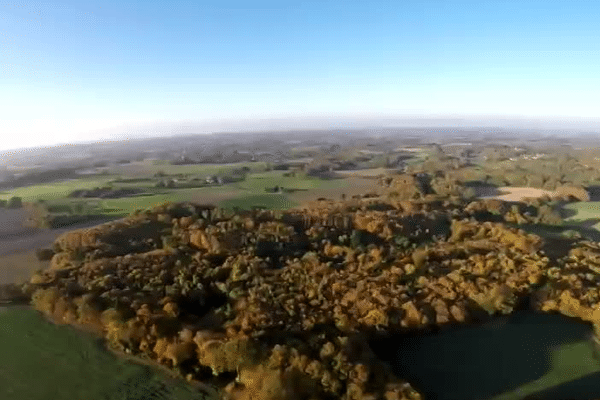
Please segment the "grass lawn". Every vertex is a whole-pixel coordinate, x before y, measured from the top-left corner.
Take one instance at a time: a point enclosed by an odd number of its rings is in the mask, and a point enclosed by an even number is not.
[[[103,348],[93,336],[76,330],[70,327],[54,325],[44,320],[38,312],[27,308],[14,307],[0,309],[0,353],[2,357],[0,367],[0,397],[4,400],[44,400],[48,399],[59,400],[87,399],[96,400],[157,399],[200,400],[208,397],[184,382],[170,378],[159,370],[120,359]]]
[[[149,196],[137,196],[114,199],[103,199],[99,201],[101,212],[107,215],[126,215],[137,209],[150,208],[169,201],[173,202],[190,201],[201,203],[216,203],[219,207],[230,208],[236,206],[243,208],[249,208],[253,206],[262,206],[271,209],[284,209],[297,206],[298,203],[281,194],[264,193],[265,188],[277,185],[285,188],[310,190],[319,189],[332,189],[345,187],[347,183],[346,179],[323,180],[317,178],[293,177],[283,177],[284,171],[271,171],[267,172],[252,174],[245,181],[221,186],[185,189],[152,189],[148,191],[157,193]]]
[[[23,201],[30,202],[41,199],[46,200],[64,198],[69,195],[72,191],[80,189],[91,189],[104,186],[116,177],[111,176],[86,178],[49,183],[17,188],[0,193],[0,199],[8,199],[13,196],[21,197]]]
[[[239,207],[241,209],[249,209],[254,206],[264,207],[268,209],[280,209],[278,210],[286,209],[297,206],[298,204],[288,199],[285,195],[279,194],[251,194],[225,200],[218,203],[218,206],[223,208],[232,209],[235,207]]]
[[[423,162],[432,152],[432,150],[427,148],[421,148],[423,149],[419,149],[419,151],[411,152],[413,156],[413,158],[406,160],[406,164],[409,165],[418,164]]]
[[[213,204],[228,208],[236,206],[243,208],[258,206],[275,209],[285,209],[299,205],[299,201],[292,198],[298,194],[311,197],[320,192],[347,190],[351,179],[335,179],[327,180],[301,175],[294,177],[284,177],[285,171],[265,171],[249,174],[246,181],[210,187],[169,189],[155,187],[154,180],[147,181],[138,176],[135,180],[128,182],[126,176],[107,175],[101,178],[86,178],[20,188],[0,194],[0,199],[19,195],[26,203],[44,199],[54,213],[105,215],[109,217],[119,217],[128,215],[136,210],[152,208],[167,202],[182,202],[189,201],[199,203]],[[144,194],[112,199],[72,198],[67,197],[72,191],[106,186],[112,183],[113,188],[141,188]],[[194,169],[198,170],[199,166],[167,166],[144,163],[143,167],[168,167],[164,172],[171,173]],[[290,197],[280,194],[265,193],[265,188],[270,188],[279,186],[289,189],[298,189],[300,192],[290,193]],[[205,166],[213,172],[203,171],[208,175],[224,168],[223,166]],[[256,169],[260,163],[238,163],[234,168],[249,165]],[[117,182],[123,177],[126,182]]]
[[[591,219],[600,219],[600,202],[577,202],[573,203],[570,203],[564,206],[565,209],[570,210],[576,212],[576,214],[568,218],[567,221],[572,222],[585,221]],[[600,223],[594,225],[594,229],[600,230]]]
[[[55,212],[63,212],[70,213],[77,209],[77,204],[83,204],[83,214],[102,215],[109,217],[119,217],[128,215],[138,209],[144,209],[151,208],[169,202],[183,202],[188,201],[204,203],[216,203],[222,199],[239,195],[241,191],[225,187],[209,187],[207,188],[175,189],[150,189],[148,194],[111,199],[102,199],[92,198],[86,199],[56,198],[47,201],[47,205],[52,207]]]
[[[264,193],[264,189],[269,187],[280,186],[291,189],[303,189],[305,190],[327,188],[335,188],[344,187],[347,183],[342,179],[336,179],[326,180],[313,177],[300,176],[292,177],[287,177],[283,175],[288,171],[270,171],[268,172],[256,173],[248,176],[246,180],[242,182],[235,183],[234,187],[251,191],[262,192]]]
[[[245,166],[254,172],[264,171],[266,167],[266,162],[247,162],[227,164],[206,164],[184,165],[158,164],[151,160],[147,160],[142,162],[135,162],[114,167],[110,172],[128,177],[152,176],[160,171],[170,175],[182,174],[187,175],[199,175],[203,177],[210,175],[220,174],[224,174],[235,169],[239,169]]]
[[[190,201],[202,203],[215,203],[224,198],[232,197],[243,192],[224,186],[219,187],[196,188],[186,189],[166,189],[149,196],[136,196],[113,199],[102,199],[98,201],[103,214],[110,215],[126,215],[138,209],[142,209],[151,208],[162,204],[166,202],[181,202]]]

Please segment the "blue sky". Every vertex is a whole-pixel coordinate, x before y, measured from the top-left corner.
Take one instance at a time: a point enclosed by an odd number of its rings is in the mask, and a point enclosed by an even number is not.
[[[0,148],[6,148],[113,137],[127,138],[134,126],[160,124],[155,134],[173,132],[183,122],[216,127],[220,121],[301,118],[307,116],[335,119],[365,116],[403,116],[494,115],[526,118],[567,117],[572,121],[598,117],[600,85],[600,1],[449,1],[223,1],[108,1],[0,2]]]

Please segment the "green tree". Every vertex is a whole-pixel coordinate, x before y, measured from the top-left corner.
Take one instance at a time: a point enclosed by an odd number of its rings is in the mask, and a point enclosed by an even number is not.
[[[474,188],[470,187],[464,187],[464,188],[461,194],[463,198],[464,199],[468,200],[472,200],[476,198],[477,196],[477,194]]]
[[[362,236],[361,231],[357,230],[353,230],[350,237],[350,241],[352,248],[357,248],[362,242]]]

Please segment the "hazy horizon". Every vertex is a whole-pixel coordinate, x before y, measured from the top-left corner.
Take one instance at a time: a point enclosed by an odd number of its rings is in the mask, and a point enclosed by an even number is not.
[[[197,2],[117,1],[0,3],[0,57],[2,68],[0,72],[0,150],[24,148],[57,144],[222,131],[250,131],[264,129],[326,129],[370,125],[381,126],[430,120],[453,125],[521,127],[527,129],[599,129],[600,90],[600,28],[596,22],[600,4],[592,1],[529,1],[479,2],[471,0],[392,2],[383,0],[367,2],[351,1],[253,2],[251,8],[241,1]]]
[[[577,133],[598,133],[600,129],[599,121],[590,119],[586,121],[579,119],[575,121],[554,119],[521,119],[513,117],[504,118],[493,116],[476,118],[472,116],[459,117],[455,116],[430,118],[412,116],[411,118],[375,117],[351,118],[302,117],[292,118],[274,118],[262,120],[231,120],[227,121],[197,122],[190,121],[177,123],[169,122],[152,123],[117,127],[98,132],[93,136],[70,141],[45,143],[35,145],[8,148],[0,146],[0,152],[23,150],[33,148],[48,148],[70,144],[88,144],[154,138],[164,138],[188,135],[231,133],[290,132],[301,130],[309,131],[326,130],[348,131],[366,129],[412,129],[430,129],[481,130],[492,129],[526,131],[542,133],[554,133],[558,131],[567,135]]]

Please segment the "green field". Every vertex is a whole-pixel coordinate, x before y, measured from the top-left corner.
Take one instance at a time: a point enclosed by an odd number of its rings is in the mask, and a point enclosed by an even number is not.
[[[567,204],[564,208],[572,211],[577,213],[566,220],[569,222],[582,222],[590,220],[600,220],[600,202],[576,202]],[[593,227],[598,230],[600,230],[600,223],[596,223]]]
[[[28,186],[0,192],[0,199],[8,199],[13,196],[21,197],[23,201],[29,202],[39,200],[49,200],[63,198],[69,195],[72,191],[80,189],[91,189],[98,187],[106,186],[114,177],[106,176],[107,177],[84,178],[73,180]]]
[[[43,201],[55,212],[100,215],[115,217],[128,215],[136,210],[151,208],[166,202],[179,202],[188,201],[215,204],[227,208],[237,207],[248,208],[255,206],[278,209],[284,209],[298,205],[283,194],[266,193],[265,189],[279,186],[289,190],[306,191],[317,189],[338,189],[346,187],[348,183],[345,179],[334,179],[326,180],[308,176],[301,173],[292,177],[284,175],[287,171],[264,171],[265,163],[240,163],[228,166],[214,165],[186,165],[182,166],[164,165],[155,165],[149,162],[134,166],[124,165],[120,175],[109,175],[101,177],[79,179],[13,189],[0,193],[0,199],[7,199],[13,196],[21,197],[25,202]],[[156,182],[161,178],[154,178],[152,174],[161,171],[167,174],[183,173],[201,177],[205,175],[222,174],[242,166],[247,166],[258,172],[249,173],[245,181],[226,184],[219,186],[211,186],[191,188],[156,188]],[[67,198],[72,191],[91,188],[111,186],[113,189],[134,188],[142,189],[144,193],[126,197],[111,199]],[[140,175],[133,174],[134,168],[142,168],[144,173]],[[125,173],[129,169],[132,175]]]
[[[230,209],[237,207],[241,209],[249,209],[256,206],[268,209],[281,210],[297,206],[298,204],[288,199],[285,195],[279,194],[251,194],[225,200],[218,203],[218,206],[223,208]]]
[[[103,348],[95,337],[66,326],[57,326],[46,321],[35,310],[14,307],[0,309],[0,397],[4,400],[72,400],[76,399],[95,400],[129,400],[133,399],[180,400],[194,400],[210,398],[181,380],[175,380],[159,370],[120,359]]]
[[[418,151],[414,152],[412,152],[413,158],[406,161],[407,166],[408,165],[414,165],[419,164],[426,160],[432,153],[432,150],[427,148],[423,148]]]
[[[226,196],[232,189],[225,186],[213,187],[186,189],[171,189],[156,191],[152,195],[146,196],[136,196],[113,199],[102,199],[98,201],[103,214],[110,215],[126,215],[138,209],[143,209],[152,208],[166,202],[177,202],[192,201],[200,203],[212,203],[216,202],[222,197]]]
[[[239,188],[228,185],[211,187],[186,189],[152,189],[148,195],[133,196],[114,199],[58,199],[49,201],[48,204],[57,207],[69,208],[78,203],[84,203],[91,209],[90,213],[98,213],[109,216],[122,216],[127,215],[139,209],[148,209],[169,202],[181,202],[190,201],[198,203],[213,204],[226,208],[237,206],[241,208],[249,208],[253,206],[261,206],[269,208],[280,209],[296,206],[296,203],[288,199],[285,195],[266,193],[257,186],[255,190]]]
[[[182,174],[187,175],[198,175],[204,177],[209,175],[224,174],[229,172],[235,169],[239,169],[243,167],[249,167],[251,172],[260,172],[264,171],[268,163],[262,162],[247,162],[227,164],[204,164],[182,165],[174,165],[156,160],[144,160],[146,161],[127,164],[114,167],[109,170],[111,173],[120,175],[127,177],[152,176],[159,172],[164,172],[165,174],[172,175]]]
[[[233,186],[244,190],[259,192],[264,192],[264,188],[271,188],[277,185],[285,188],[305,190],[327,188],[338,188],[343,187],[348,183],[343,179],[334,179],[326,180],[299,174],[294,177],[287,177],[283,175],[288,171],[271,171],[267,172],[257,173],[249,175],[245,181],[233,184]]]

